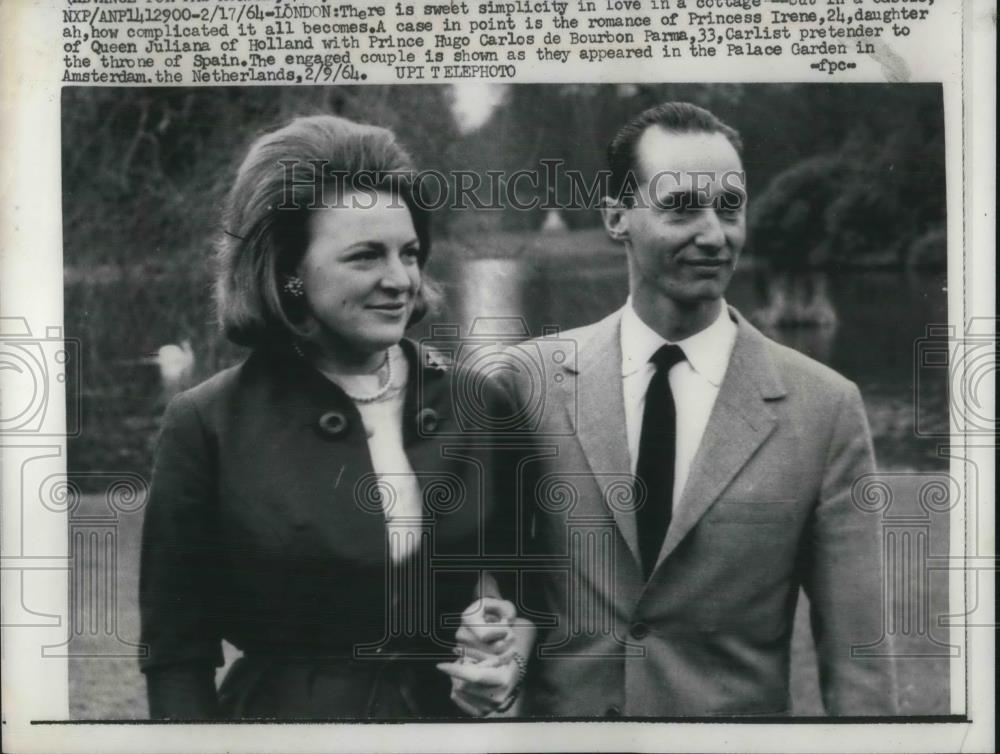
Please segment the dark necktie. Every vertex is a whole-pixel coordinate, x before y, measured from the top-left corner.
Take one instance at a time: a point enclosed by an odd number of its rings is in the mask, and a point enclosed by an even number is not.
[[[653,569],[671,520],[676,444],[676,409],[668,378],[669,369],[686,358],[680,346],[665,344],[650,359],[657,369],[649,384],[645,400],[636,471],[637,499],[642,499],[640,487],[645,487],[645,501],[637,511],[637,523],[643,570],[647,580]]]

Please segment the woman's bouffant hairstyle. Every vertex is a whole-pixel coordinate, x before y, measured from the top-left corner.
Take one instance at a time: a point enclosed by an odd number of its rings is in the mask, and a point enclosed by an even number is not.
[[[216,303],[219,322],[228,339],[243,346],[281,345],[306,335],[301,326],[302,304],[282,290],[283,282],[295,271],[309,244],[309,218],[312,211],[332,206],[346,206],[345,191],[384,191],[402,200],[409,209],[419,242],[419,263],[422,269],[430,252],[429,215],[417,197],[413,181],[415,173],[411,158],[389,130],[328,115],[295,118],[284,127],[259,137],[250,147],[224,204],[222,234],[217,242]],[[424,278],[409,325],[419,321],[437,300],[436,286]]]

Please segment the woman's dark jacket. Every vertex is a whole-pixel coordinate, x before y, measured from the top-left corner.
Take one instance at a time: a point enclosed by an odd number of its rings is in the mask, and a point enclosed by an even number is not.
[[[140,593],[142,640],[149,653],[140,662],[149,684],[151,716],[179,717],[361,718],[459,714],[448,698],[449,681],[433,664],[450,657],[458,615],[473,601],[476,578],[486,556],[512,552],[514,503],[506,491],[510,477],[500,448],[481,427],[476,417],[512,415],[504,395],[485,382],[469,382],[436,354],[402,342],[410,366],[404,413],[404,447],[424,496],[424,542],[418,553],[399,565],[387,565],[387,528],[360,415],[345,393],[293,353],[256,351],[247,361],[176,397],[167,408],[156,454],[150,497],[144,523]],[[216,694],[213,669],[222,664],[221,639],[244,651]],[[455,400],[473,401],[465,411]]]

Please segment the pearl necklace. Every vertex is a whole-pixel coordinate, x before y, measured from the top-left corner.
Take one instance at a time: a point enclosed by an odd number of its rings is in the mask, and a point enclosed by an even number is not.
[[[383,398],[389,391],[392,386],[393,371],[390,350],[386,350],[383,362],[378,368],[374,374],[381,375],[384,369],[385,375],[384,383],[380,378],[381,385],[376,392],[366,396],[359,396],[348,391],[339,380],[335,379],[333,375],[326,375],[331,379],[338,384],[347,396],[356,403],[363,404],[367,404],[375,402]],[[304,352],[298,343],[293,343],[293,349],[300,358],[306,359]]]
[[[385,359],[376,372],[380,377],[381,386],[373,394],[366,396],[361,396],[350,393],[342,384],[341,387],[347,396],[356,403],[363,404],[368,404],[378,401],[386,395],[392,386],[392,361],[388,349],[385,354]],[[386,376],[383,383],[381,377],[384,368]]]

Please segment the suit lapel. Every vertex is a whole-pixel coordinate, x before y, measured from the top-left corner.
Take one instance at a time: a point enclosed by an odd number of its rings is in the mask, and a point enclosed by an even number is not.
[[[578,344],[579,367],[577,373],[567,367],[568,372],[575,375],[575,383],[566,385],[567,390],[576,390],[576,400],[572,402],[570,395],[564,403],[570,413],[570,420],[601,492],[601,504],[613,517],[622,536],[637,563],[639,558],[637,529],[634,513],[626,506],[609,504],[609,500],[618,498],[609,485],[626,479],[631,486],[631,468],[626,430],[621,371],[620,312],[616,312],[593,326],[592,336]],[[575,403],[577,416],[571,415]]]
[[[767,351],[767,340],[735,311],[730,309],[738,327],[738,334],[722,384],[696,455],[675,515],[670,525],[657,561],[657,568],[671,554],[774,430],[777,420],[765,401],[783,397],[785,393],[781,380]]]

